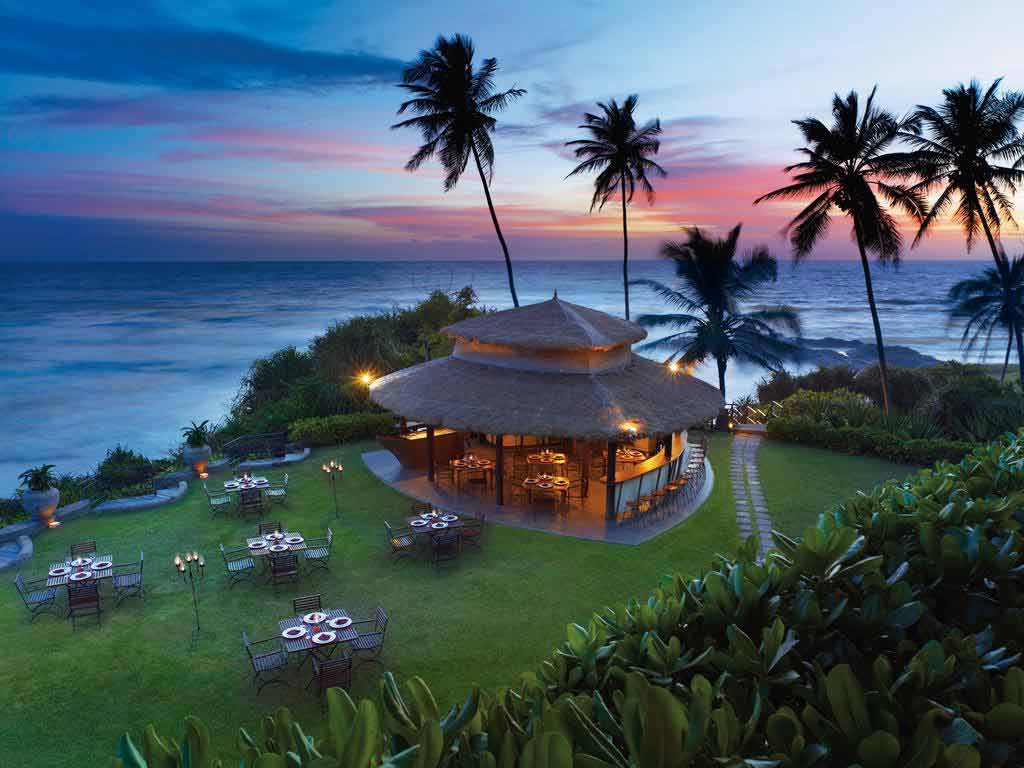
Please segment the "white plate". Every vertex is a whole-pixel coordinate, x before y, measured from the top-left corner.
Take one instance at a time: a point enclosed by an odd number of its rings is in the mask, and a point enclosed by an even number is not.
[[[281,635],[286,639],[293,640],[306,636],[307,632],[306,628],[302,626],[296,626],[294,627],[290,627],[282,631]]]
[[[84,581],[91,578],[91,572],[87,571],[80,571],[73,574],[69,577],[69,581],[78,582]]]
[[[548,482],[541,482],[543,483],[538,483],[538,488],[545,489],[550,489],[554,487],[552,483]]]
[[[327,614],[323,612],[312,612],[303,616],[303,622],[306,624],[313,625],[322,623],[327,620]]]
[[[440,517],[441,521],[448,522],[453,522],[458,520],[457,516],[450,514]]]
[[[268,479],[262,478],[261,479],[257,479],[252,482],[256,485],[264,485],[269,483]]]
[[[295,544],[300,544],[304,542],[304,537],[297,535],[293,535],[287,537],[284,539],[285,543],[294,545]]]
[[[224,485],[225,489],[236,489],[240,486],[238,482],[225,482]]]
[[[537,484],[538,480],[534,478],[527,478],[523,480],[524,485],[533,485]]]
[[[336,642],[337,638],[337,634],[332,631],[327,631],[325,632],[321,632],[313,635],[311,639],[314,644],[320,645],[324,645]]]
[[[327,623],[332,629],[341,630],[349,627],[353,624],[353,620],[348,617],[340,617],[329,620]]]
[[[413,520],[411,523],[412,526],[417,527],[422,527],[428,524],[428,520]]]
[[[275,544],[268,548],[270,552],[278,553],[287,551],[289,550],[289,546],[285,544]]]
[[[265,535],[264,538],[271,541],[275,541],[284,538],[286,534],[279,532],[273,532]]]
[[[70,565],[76,567],[83,567],[88,565],[92,562],[92,558],[88,557],[75,558],[75,559],[71,561]]]
[[[431,528],[436,529],[443,529],[448,527],[448,523],[442,522],[436,522],[431,524]]]
[[[254,541],[248,545],[249,549],[254,550],[260,550],[266,548],[267,546],[266,542],[262,541]]]
[[[58,577],[67,575],[71,572],[71,568],[67,566],[59,566],[49,570],[48,575],[52,577]]]
[[[91,568],[95,571],[99,571],[108,569],[114,564],[110,561],[97,561],[91,564]]]

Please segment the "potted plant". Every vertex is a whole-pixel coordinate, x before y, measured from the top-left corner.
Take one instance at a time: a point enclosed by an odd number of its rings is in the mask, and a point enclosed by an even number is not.
[[[208,442],[211,432],[207,419],[198,424],[193,421],[189,426],[182,429],[182,433],[185,440],[183,451],[183,463],[195,469],[196,473],[200,475],[205,473],[212,456],[212,450]]]
[[[18,477],[25,488],[21,495],[21,503],[27,513],[37,518],[49,527],[60,499],[60,491],[55,485],[56,479],[52,471],[55,465],[51,464],[46,464],[26,470]]]

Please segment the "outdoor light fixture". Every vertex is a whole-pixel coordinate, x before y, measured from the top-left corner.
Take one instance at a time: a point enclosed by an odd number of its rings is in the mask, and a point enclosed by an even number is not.
[[[344,468],[340,463],[333,459],[322,465],[321,469],[328,477],[330,481],[335,511],[335,518],[340,517],[340,512],[338,506],[336,490],[336,482],[338,477],[343,475]]]
[[[198,599],[195,580],[204,578],[205,570],[205,559],[197,550],[187,551],[183,555],[179,553],[174,555],[173,564],[176,571],[180,573],[183,580],[187,579],[190,584],[192,595],[194,617],[191,642],[192,648],[197,644],[200,633],[200,627],[198,609]]]
[[[674,374],[679,372],[680,368],[679,363],[673,360],[668,363],[668,370]]]
[[[209,473],[205,471],[203,471],[199,473],[199,478],[204,480],[209,478]]]
[[[367,371],[360,374],[359,379],[363,385],[369,386],[373,382],[374,378],[373,374]]]
[[[627,432],[634,435],[637,431],[637,427],[633,423],[626,421],[628,422],[623,422],[620,426],[623,432]]]

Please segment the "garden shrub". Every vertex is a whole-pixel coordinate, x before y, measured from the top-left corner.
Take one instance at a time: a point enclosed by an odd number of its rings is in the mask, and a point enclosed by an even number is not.
[[[830,423],[808,416],[782,416],[771,420],[767,423],[767,434],[771,437],[808,445],[855,454],[873,455],[897,462],[927,465],[939,460],[951,460],[963,455],[975,445],[971,442],[936,438],[914,438],[891,432],[878,426],[834,426]]]
[[[12,498],[0,498],[0,528],[30,519],[30,515],[24,510],[19,495]]]
[[[772,371],[768,376],[761,379],[757,386],[757,394],[759,402],[764,403],[783,400],[800,390],[808,390],[818,392],[827,392],[839,389],[853,390],[856,372],[846,364],[836,366],[819,366],[815,370],[795,376],[784,370]]]
[[[127,448],[123,447],[119,444],[113,449],[109,450],[106,456],[100,463],[97,468],[95,477],[100,486],[107,490],[115,490],[145,483],[158,473],[159,469],[146,457]]]
[[[300,442],[310,446],[318,446],[335,445],[343,442],[374,437],[379,434],[387,434],[394,430],[394,419],[390,413],[353,413],[332,416],[301,419],[293,423],[289,428],[289,439],[294,442]]]
[[[888,375],[890,407],[897,410],[908,411],[913,409],[931,394],[933,387],[931,379],[926,369],[920,369],[888,366]],[[868,396],[876,405],[881,406],[883,402],[879,366],[875,364],[860,370],[855,377],[852,389]]]
[[[237,753],[222,763],[244,767],[343,768],[386,765],[390,768],[645,768],[982,768],[1024,764],[1024,566],[1024,544],[1019,534],[1024,498],[1024,441],[1012,437],[977,449],[957,463],[944,463],[846,500],[796,539],[775,533],[776,548],[761,562],[752,536],[733,559],[718,554],[699,574],[667,574],[646,598],[603,609],[586,622],[568,624],[565,641],[518,683],[489,695],[473,689],[462,705],[441,708],[424,682],[414,676],[401,687],[386,673],[380,683],[379,700],[354,703],[342,689],[331,689],[321,738],[310,738],[285,708],[264,720],[258,733],[239,732]],[[181,746],[146,729],[140,752],[126,735],[118,746],[122,766],[212,765],[205,726],[189,717]]]
[[[826,392],[815,392],[802,390],[782,401],[779,417],[806,417],[833,426],[860,426],[878,421],[880,415],[877,408],[863,395],[842,389]]]

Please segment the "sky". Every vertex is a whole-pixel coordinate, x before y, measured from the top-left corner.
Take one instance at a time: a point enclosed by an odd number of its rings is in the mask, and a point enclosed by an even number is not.
[[[442,34],[464,33],[474,39],[478,56],[499,59],[498,88],[521,87],[528,93],[498,119],[493,197],[514,259],[622,258],[618,207],[590,214],[591,178],[564,178],[574,165],[563,143],[578,136],[581,117],[599,101],[639,94],[639,119],[660,118],[664,131],[658,161],[668,172],[652,206],[637,198],[629,209],[634,258],[654,258],[661,243],[693,224],[719,233],[742,221],[744,245],[766,244],[782,258],[789,252],[780,231],[796,204],[751,205],[754,198],[784,183],[783,166],[794,160],[799,138],[791,120],[810,115],[826,118],[833,93],[877,88],[881,105],[901,115],[919,103],[936,103],[943,88],[974,78],[1024,90],[1024,7],[1016,0],[994,3],[820,3],[549,2],[336,2],[96,0],[36,3],[0,1],[0,260],[433,259],[501,258],[478,178],[469,170],[453,192],[444,193],[435,163],[408,174],[402,166],[418,145],[418,133],[391,130],[403,94],[397,87],[403,65]],[[904,258],[964,258],[960,232],[944,221],[930,238]],[[839,222],[815,258],[855,258],[846,223]],[[1010,251],[1024,251],[1024,236],[1010,227],[1003,238]]]

